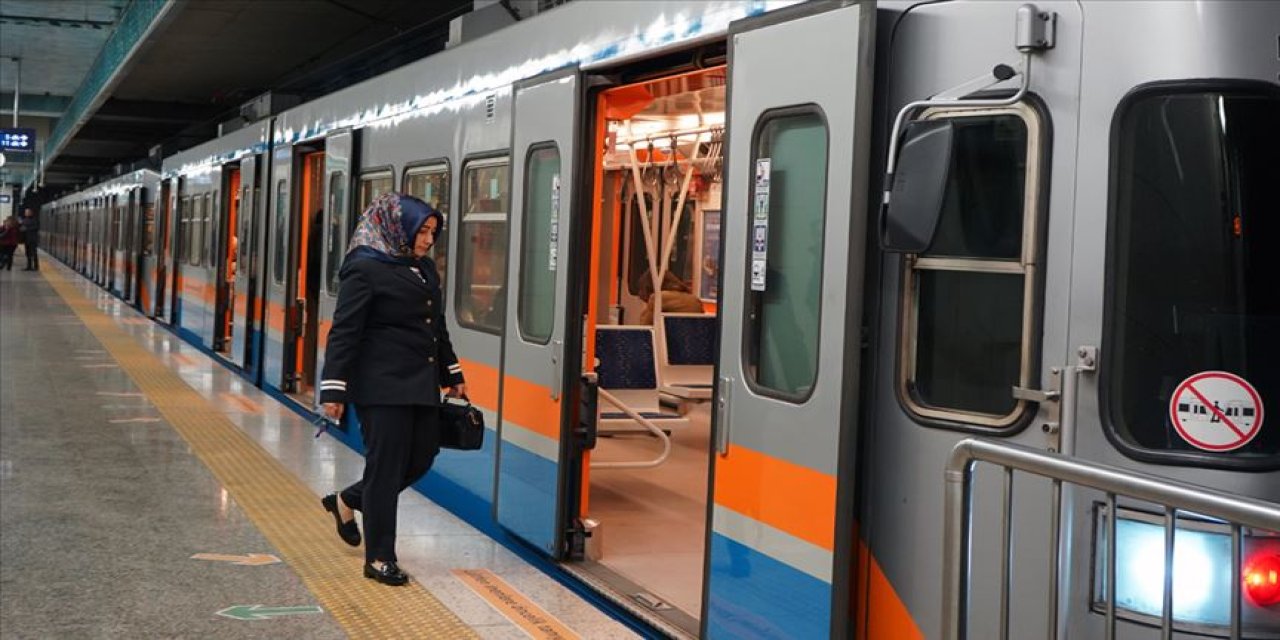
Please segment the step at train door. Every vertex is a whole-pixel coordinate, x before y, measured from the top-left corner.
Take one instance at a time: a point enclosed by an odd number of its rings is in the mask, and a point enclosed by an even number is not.
[[[845,637],[849,598],[847,569],[852,525],[851,497],[856,470],[852,447],[857,406],[868,174],[873,6],[867,3],[833,8],[803,5],[731,26],[728,149],[725,179],[724,259],[717,396],[715,405],[711,521],[708,544],[708,587],[703,620],[705,637]],[[819,75],[805,71],[840,61]]]
[[[240,160],[239,209],[234,232],[235,246],[229,248],[229,275],[233,282],[233,291],[231,303],[231,345],[230,356],[233,362],[242,367],[248,368],[250,361],[248,350],[256,341],[251,339],[250,333],[256,330],[253,320],[257,316],[252,311],[256,302],[253,298],[256,288],[251,285],[255,275],[250,256],[254,245],[254,222],[259,214],[257,207],[257,170],[258,156],[254,154]]]
[[[517,86],[514,97],[509,252],[502,398],[496,505],[497,521],[516,535],[555,557],[561,555],[563,527],[570,490],[561,491],[565,448],[561,432],[566,330],[564,325],[570,256],[568,239],[579,89],[577,69],[551,73]],[[575,369],[580,365],[576,359],[568,365]]]
[[[335,312],[339,290],[339,273],[346,251],[348,223],[352,206],[352,191],[356,137],[355,131],[345,129],[327,136],[323,185],[325,205],[321,224],[320,263],[317,335],[314,374],[314,401],[318,407],[320,376],[325,358],[325,348]]]

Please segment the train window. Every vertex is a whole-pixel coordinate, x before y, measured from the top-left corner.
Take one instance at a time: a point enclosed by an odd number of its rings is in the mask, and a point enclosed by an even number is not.
[[[148,202],[143,205],[143,229],[141,254],[144,256],[149,256],[153,254],[154,250],[155,217],[155,203]],[[139,196],[145,198],[145,192]]]
[[[207,193],[203,197],[204,203],[204,209],[202,219],[202,227],[203,237],[201,245],[201,264],[207,267],[213,265],[213,248],[216,243],[216,236],[212,222],[217,204],[212,195]]]
[[[347,179],[345,171],[333,171],[329,176],[330,192],[327,199],[326,213],[328,218],[326,257],[326,290],[331,296],[336,296],[338,291],[339,273],[346,247],[346,212],[336,204],[346,200],[346,183]]]
[[[181,229],[181,240],[179,248],[179,255],[178,259],[180,262],[188,260],[190,254],[193,239],[192,234],[193,225],[191,219],[193,214],[192,209],[192,204],[190,196],[182,196],[179,201],[179,210]]]
[[[484,331],[496,333],[501,331],[505,309],[505,292],[503,288],[506,266],[507,240],[507,214],[509,203],[509,160],[505,157],[471,161],[463,170],[462,211],[459,240],[457,245],[459,270],[456,291],[456,312],[460,324]]]
[[[198,266],[203,264],[204,245],[206,241],[204,220],[206,215],[207,199],[202,196],[194,196],[193,201],[193,209],[191,218],[193,243],[189,255],[189,265]]]
[[[1272,85],[1175,85],[1166,83],[1136,90],[1119,106],[1113,125],[1113,157],[1107,269],[1108,281],[1101,394],[1107,432],[1121,449],[1139,458],[1213,466],[1275,469],[1280,462],[1280,428],[1262,428],[1263,402],[1280,398],[1280,370],[1274,364],[1280,349],[1280,297],[1275,295],[1274,274],[1280,271],[1280,254],[1273,249],[1280,236],[1280,192],[1275,179],[1280,156],[1280,91]]]
[[[360,209],[362,213],[372,202],[377,197],[392,190],[393,186],[394,175],[390,172],[382,171],[374,174],[365,174],[360,177]]]
[[[272,234],[274,238],[274,246],[272,252],[272,280],[277,285],[284,285],[284,280],[287,245],[286,241],[288,202],[287,182],[282,179],[277,182],[275,198],[274,227]]]
[[[767,204],[753,197],[753,224],[746,233],[756,251],[765,244],[763,282],[753,279],[747,300],[743,346],[748,380],[765,392],[800,402],[809,396],[816,382],[822,271],[828,148],[828,130],[821,114],[813,110],[786,110],[764,115],[756,128],[751,172],[755,175],[753,196],[767,194]]]
[[[450,204],[450,178],[449,165],[445,163],[435,163],[430,165],[413,167],[406,170],[403,184],[405,193],[418,197],[429,204],[448,219]],[[446,230],[441,232],[428,255],[434,261],[440,280],[441,292],[447,292],[447,270],[448,242]]]
[[[559,150],[553,143],[531,147],[526,165],[524,208],[521,234],[520,281],[517,315],[521,336],[528,341],[544,344],[551,338],[554,322],[556,264],[558,257],[558,221],[561,198],[560,190],[561,164]]]
[[[1015,429],[1034,405],[1012,397],[1013,386],[1028,387],[1036,370],[1036,304],[1039,202],[1037,184],[1040,122],[1037,112],[1026,104],[994,110],[941,110],[927,117],[953,119],[955,127],[954,155],[936,235],[928,251],[905,257],[898,393],[909,411],[923,419],[990,429]]]

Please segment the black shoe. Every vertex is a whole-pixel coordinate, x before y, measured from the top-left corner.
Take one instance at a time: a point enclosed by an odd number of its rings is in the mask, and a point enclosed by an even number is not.
[[[361,543],[361,535],[354,519],[348,522],[343,522],[339,511],[337,502],[338,498],[336,494],[330,494],[322,498],[321,502],[326,511],[331,512],[335,520],[338,536],[350,546],[359,546]]]
[[[395,562],[384,562],[380,568],[376,568],[370,563],[364,564],[364,576],[390,586],[400,586],[406,584],[409,580],[409,576],[398,568]]]

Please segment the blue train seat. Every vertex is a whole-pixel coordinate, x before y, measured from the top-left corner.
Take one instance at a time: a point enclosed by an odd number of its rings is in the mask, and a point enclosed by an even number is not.
[[[687,419],[678,414],[664,409],[660,406],[653,329],[647,326],[599,326],[596,331],[596,371],[599,388],[609,392],[628,408],[654,423],[664,430],[688,425]],[[624,412],[603,399],[599,402],[600,410],[599,432],[603,434],[625,432],[648,432]]]
[[[672,313],[663,315],[664,332],[661,340],[664,348],[660,350],[659,391],[682,401],[699,401],[708,400],[712,397],[717,330],[717,319],[715,315]]]

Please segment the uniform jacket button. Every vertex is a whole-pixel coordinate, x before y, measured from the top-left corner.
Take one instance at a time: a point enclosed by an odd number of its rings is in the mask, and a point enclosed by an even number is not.
[[[433,358],[435,357],[428,357],[428,361],[429,363],[433,363],[435,359]]]

